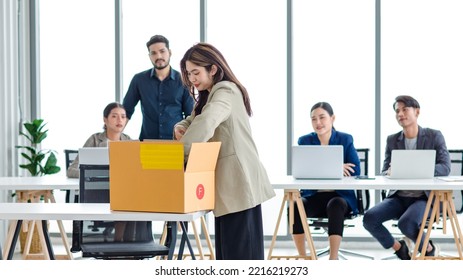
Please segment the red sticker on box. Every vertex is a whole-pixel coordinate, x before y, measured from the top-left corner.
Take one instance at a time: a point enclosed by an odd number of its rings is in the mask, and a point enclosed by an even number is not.
[[[204,196],[204,194],[205,190],[203,185],[201,184],[199,184],[196,189],[196,195],[198,199],[202,199]]]

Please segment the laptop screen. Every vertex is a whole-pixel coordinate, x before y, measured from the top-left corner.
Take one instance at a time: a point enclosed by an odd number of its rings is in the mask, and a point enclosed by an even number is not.
[[[426,179],[433,178],[434,175],[436,152],[435,150],[392,150],[391,157],[391,173],[389,177],[395,179]]]
[[[83,148],[79,148],[79,164],[86,165],[109,165],[109,155],[108,148],[106,147],[87,147]]]
[[[329,145],[327,146],[313,145],[292,146],[292,174],[294,178],[299,179],[343,179],[343,164],[344,160],[343,155],[343,145]]]

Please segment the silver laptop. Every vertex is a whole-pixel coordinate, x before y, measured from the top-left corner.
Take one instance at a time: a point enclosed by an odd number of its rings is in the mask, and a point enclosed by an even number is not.
[[[109,165],[109,151],[107,147],[89,147],[85,148],[80,148],[79,151],[79,164],[96,165]]]
[[[344,158],[342,145],[329,145],[325,146],[317,145],[301,145],[301,146],[292,146],[292,176],[297,179],[339,179],[343,178],[343,166]]]
[[[392,150],[391,157],[391,172],[388,178],[395,179],[426,179],[433,178],[434,176],[436,154],[436,150]]]

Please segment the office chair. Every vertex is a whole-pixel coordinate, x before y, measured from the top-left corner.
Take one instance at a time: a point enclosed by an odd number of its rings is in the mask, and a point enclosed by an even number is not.
[[[73,244],[76,243],[82,252],[82,257],[88,257],[100,259],[138,259],[151,258],[157,256],[167,256],[169,252],[169,248],[163,245],[157,244],[154,240],[152,232],[152,225],[151,221],[130,222],[122,221],[80,221],[78,232],[73,234]],[[79,203],[109,203],[109,165],[92,165],[80,164],[80,188]],[[116,228],[118,223],[124,223],[125,227],[132,229],[123,233],[123,241],[115,241]]]
[[[65,149],[64,151],[65,153],[65,163],[66,171],[72,163],[77,156],[78,154],[78,150]],[[71,197],[73,203],[77,203],[78,201],[78,193],[74,192],[76,191],[66,190],[65,202],[67,203],[71,202]]]
[[[64,150],[65,156],[65,163],[66,171],[78,155],[78,150],[66,149]],[[65,198],[65,202],[68,203],[72,202],[73,203],[78,203],[78,191],[72,190],[66,190]],[[74,253],[80,251],[80,245],[78,241],[78,239],[73,237],[72,239],[70,251]],[[72,224],[73,230],[73,234],[77,232],[80,227],[80,221],[73,221]]]
[[[463,149],[449,149],[448,151],[450,155],[451,161],[451,170],[450,175],[453,176],[463,176]],[[457,214],[463,213],[463,190],[456,190],[453,192],[453,196]]]
[[[350,213],[345,219],[344,227],[354,227],[355,225],[349,223],[349,221],[354,219],[359,218],[369,209],[370,203],[370,195],[369,190],[356,190],[357,204],[359,214],[354,215]],[[357,149],[357,151],[361,165],[361,175],[368,176],[368,169],[369,149],[367,148]],[[325,218],[308,218],[309,226],[313,227],[317,229],[323,228],[326,233],[328,226],[328,220]],[[368,255],[353,251],[340,248],[339,251],[339,257],[343,259],[347,259],[346,255],[350,255],[370,259],[374,259],[374,257]],[[329,246],[325,247],[325,248],[317,250],[317,258],[329,254],[330,248]]]

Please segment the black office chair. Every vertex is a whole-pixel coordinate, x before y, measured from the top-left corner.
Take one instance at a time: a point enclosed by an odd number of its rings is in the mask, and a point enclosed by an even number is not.
[[[66,171],[72,163],[77,156],[78,154],[78,150],[65,149],[64,151],[65,153],[65,163]],[[67,190],[66,191],[65,202],[67,203],[71,202],[71,198],[72,200],[72,202],[77,203],[78,201],[78,195],[75,191]]]
[[[138,259],[151,258],[157,256],[167,256],[169,252],[169,248],[163,245],[157,244],[154,240],[152,232],[152,225],[151,221],[134,222],[130,221],[80,221],[80,225],[76,232],[73,232],[73,245],[78,243],[75,249],[79,247],[82,252],[82,257],[88,257],[100,259]],[[80,164],[80,186],[79,203],[109,203],[109,165],[84,165]],[[125,227],[130,229],[123,232],[123,241],[115,241],[116,228],[118,223],[123,223]]]
[[[370,206],[370,194],[369,190],[356,190],[357,204],[358,210],[358,214],[349,214],[346,218],[344,226],[347,227],[354,227],[355,225],[348,222],[361,217]],[[357,149],[357,151],[361,165],[361,175],[368,176],[368,169],[369,149],[367,148]],[[326,233],[328,226],[328,222],[327,218],[308,218],[309,226],[310,226],[316,229],[323,229]],[[368,255],[353,251],[340,248],[339,251],[339,257],[344,259],[348,258],[344,255],[350,255],[370,259],[374,259],[374,257]],[[325,248],[317,250],[317,257],[328,255],[330,250],[329,246],[325,247]]]
[[[450,155],[451,161],[451,171],[450,175],[455,176],[463,176],[463,149],[449,149],[448,151]],[[463,213],[463,190],[455,190],[453,193],[454,200],[456,211],[458,214]]]

